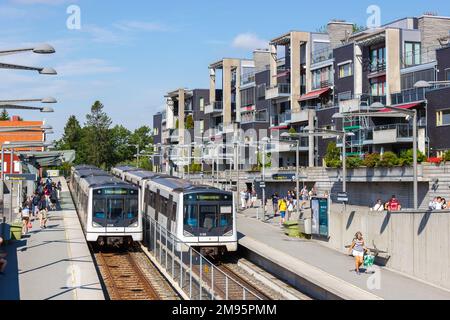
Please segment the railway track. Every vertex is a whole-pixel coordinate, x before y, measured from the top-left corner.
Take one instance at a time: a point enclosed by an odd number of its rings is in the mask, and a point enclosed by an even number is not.
[[[168,285],[166,280],[161,276],[159,272],[144,255],[134,248],[130,250],[101,252],[101,251],[94,252],[98,267],[110,299],[113,300],[174,300],[179,298],[173,289]]]

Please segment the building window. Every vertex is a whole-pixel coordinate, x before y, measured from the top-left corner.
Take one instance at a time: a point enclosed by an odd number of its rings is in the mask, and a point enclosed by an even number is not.
[[[447,69],[445,72],[445,79],[446,81],[450,81],[450,69]]]
[[[352,64],[353,63],[348,63],[339,66],[339,78],[341,78],[348,77],[353,75]]]
[[[322,68],[317,70],[315,70],[311,73],[313,73],[312,79],[313,83],[312,84],[313,90],[327,87],[331,86],[333,84],[332,77],[332,69],[329,65],[329,67]]]
[[[405,45],[405,51],[404,62],[405,66],[412,66],[421,64],[421,44],[416,42],[406,42]]]
[[[199,103],[200,111],[203,112],[204,110],[205,102],[204,104],[204,99],[202,96],[199,101]]]
[[[370,72],[377,72],[384,71],[386,68],[386,48],[384,47],[378,47],[376,48],[371,48],[370,51]]]
[[[450,109],[445,109],[447,110],[441,110],[437,112],[436,117],[437,122],[436,124],[437,126],[441,126],[450,125]]]
[[[374,96],[384,96],[386,93],[386,78],[384,77],[378,77],[380,78],[375,78],[370,80],[370,85],[371,95]]]
[[[204,120],[201,120],[200,123],[200,131],[202,135],[204,132]]]

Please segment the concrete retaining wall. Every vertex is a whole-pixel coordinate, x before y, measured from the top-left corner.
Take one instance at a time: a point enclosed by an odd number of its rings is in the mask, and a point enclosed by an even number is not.
[[[387,267],[407,274],[438,286],[450,289],[450,237],[449,233],[450,227],[450,211],[420,212],[401,212],[395,213],[362,211],[349,206],[344,213],[340,205],[333,205],[330,221],[330,239],[324,244],[342,252],[348,252],[345,246],[350,244],[356,232],[361,231],[364,236],[367,247],[372,248],[376,246],[379,250],[386,251],[390,257],[388,261],[384,261]]]

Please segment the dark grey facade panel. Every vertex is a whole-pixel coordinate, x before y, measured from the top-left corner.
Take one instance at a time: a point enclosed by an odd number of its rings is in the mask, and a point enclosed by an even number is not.
[[[430,147],[433,154],[434,154],[434,151],[446,150],[450,150],[450,126],[437,126],[436,117],[438,111],[445,109],[450,109],[450,87],[429,91],[427,94],[428,105],[427,106],[428,117],[427,121],[428,129],[428,133],[430,140]]]
[[[440,49],[436,51],[437,64],[439,72],[438,73],[438,81],[446,81],[448,76],[447,77],[447,72],[450,72],[450,47]]]

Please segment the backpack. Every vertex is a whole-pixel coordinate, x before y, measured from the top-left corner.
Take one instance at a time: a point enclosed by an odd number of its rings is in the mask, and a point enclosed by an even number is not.
[[[37,206],[39,204],[40,198],[36,196],[34,197],[33,198],[32,202],[34,206]]]

